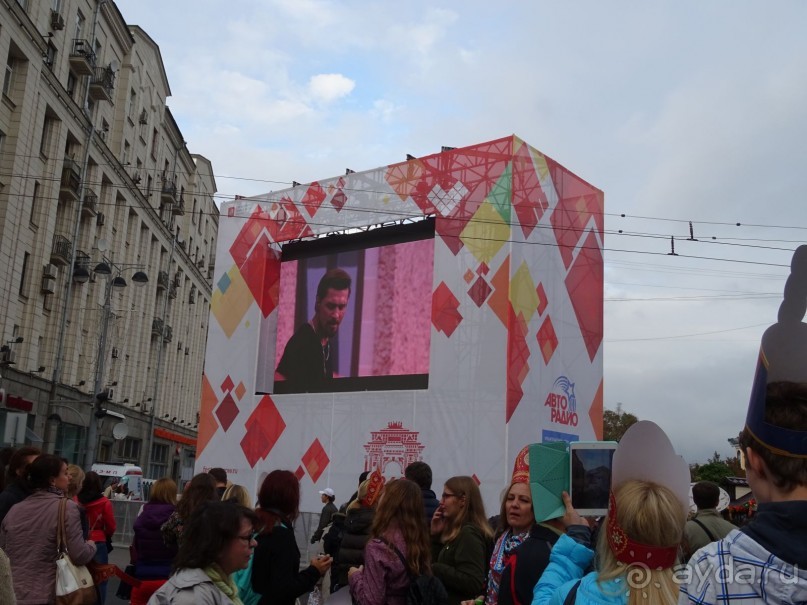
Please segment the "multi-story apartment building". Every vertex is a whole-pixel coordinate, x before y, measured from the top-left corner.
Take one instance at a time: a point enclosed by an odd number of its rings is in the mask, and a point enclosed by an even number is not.
[[[128,25],[113,0],[10,0],[0,4],[0,60],[5,62],[0,110],[0,386],[5,393],[0,410],[0,444],[33,443],[79,463],[117,461],[139,463],[150,476],[180,475],[192,467],[204,358],[218,216],[213,197],[216,189],[211,163],[203,156],[190,153],[165,100],[171,93],[158,45],[140,27]]]

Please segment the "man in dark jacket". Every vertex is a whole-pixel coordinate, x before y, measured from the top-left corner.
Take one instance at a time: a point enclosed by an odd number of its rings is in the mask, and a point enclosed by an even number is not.
[[[435,494],[431,489],[432,479],[432,471],[429,465],[422,461],[416,461],[407,466],[405,470],[405,478],[416,483],[421,489],[424,505],[424,516],[427,527],[430,526],[432,517],[439,504]]]
[[[322,509],[318,526],[311,539],[311,543],[314,544],[322,538],[324,530],[331,522],[332,515],[338,511],[337,507],[334,505],[335,495],[334,491],[329,487],[319,492],[321,500],[324,505]]]

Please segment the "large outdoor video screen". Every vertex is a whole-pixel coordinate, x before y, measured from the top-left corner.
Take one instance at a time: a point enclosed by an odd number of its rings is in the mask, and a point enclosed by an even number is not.
[[[279,298],[274,355],[265,355],[263,380],[264,392],[289,393],[426,389],[428,385],[434,244],[434,223],[430,219],[413,224],[376,229],[369,232],[338,235],[311,241],[291,243],[282,248]]]

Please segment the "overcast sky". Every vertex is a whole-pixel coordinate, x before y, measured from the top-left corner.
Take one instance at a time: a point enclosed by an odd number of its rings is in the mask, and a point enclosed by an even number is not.
[[[768,3],[740,0],[631,2],[592,0],[345,2],[310,0],[118,0],[118,6],[127,22],[141,26],[159,44],[173,95],[168,103],[192,151],[212,159],[221,202],[236,194],[253,195],[342,174],[347,167],[363,170],[439,151],[441,145],[465,146],[515,134],[606,192],[605,404],[660,423],[689,462],[704,461],[712,452],[731,453],[726,440],[742,428],[761,333],[775,318],[793,248],[807,240],[807,3],[797,0]],[[667,256],[674,235],[679,256]],[[690,220],[698,241],[688,243]]]

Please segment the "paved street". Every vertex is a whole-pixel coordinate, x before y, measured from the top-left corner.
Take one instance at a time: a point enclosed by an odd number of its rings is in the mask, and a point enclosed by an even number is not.
[[[118,565],[123,570],[129,562],[129,545],[115,543],[114,548],[109,557],[111,563]],[[106,605],[128,605],[128,601],[121,600],[114,595],[120,581],[118,578],[114,578],[108,582]]]

